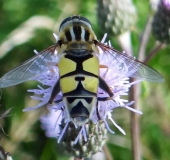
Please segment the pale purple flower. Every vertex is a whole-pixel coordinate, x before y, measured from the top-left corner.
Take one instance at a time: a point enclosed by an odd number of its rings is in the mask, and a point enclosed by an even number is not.
[[[162,0],[162,3],[164,7],[168,10],[170,10],[170,0]]]
[[[108,122],[112,122],[125,136],[125,131],[119,126],[115,122],[112,117],[112,113],[114,109],[118,107],[122,107],[130,110],[139,114],[143,113],[130,107],[134,102],[129,102],[121,97],[128,95],[129,88],[136,83],[139,83],[142,79],[137,80],[132,83],[129,82],[129,78],[134,72],[129,69],[124,62],[120,60],[119,63],[115,58],[115,61],[110,62],[109,55],[104,54],[100,48],[99,49],[100,54],[97,54],[101,65],[105,65],[110,67],[106,68],[100,68],[100,75],[106,82],[111,88],[114,95],[112,100],[104,101],[98,101],[98,110],[99,114],[98,116],[95,109],[90,120],[95,124],[98,124],[99,118],[104,121],[105,126],[109,132],[114,133],[110,128]],[[52,105],[48,105],[49,113],[47,116],[42,116],[40,120],[42,123],[42,127],[46,132],[46,136],[51,137],[57,138],[59,144],[70,122],[70,120],[67,116],[64,106],[63,101]],[[26,111],[32,110],[40,107],[48,103],[52,90],[56,82],[59,78],[59,73],[58,69],[56,65],[59,60],[56,55],[56,58],[49,62],[49,70],[41,75],[37,78],[33,80],[39,81],[43,85],[49,86],[45,88],[39,85],[37,89],[28,90],[28,92],[32,92],[38,96],[32,96],[30,97],[41,102],[38,105],[33,107],[24,109]],[[79,140],[79,138],[83,136],[85,141],[87,141],[87,134],[85,129],[85,125],[83,125],[80,130],[74,142],[75,145]],[[105,97],[109,95],[99,88],[98,91],[98,97]],[[56,96],[55,101],[62,100],[62,94],[61,92]],[[104,43],[106,38],[106,34],[101,42]],[[65,125],[61,128],[62,121]],[[55,35],[56,40],[59,38]],[[74,124],[75,128],[79,127]],[[111,45],[109,41],[108,45]],[[36,55],[38,53],[35,51]]]

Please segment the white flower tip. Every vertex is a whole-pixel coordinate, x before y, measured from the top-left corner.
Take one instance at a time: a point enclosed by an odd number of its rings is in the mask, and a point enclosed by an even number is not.
[[[108,43],[111,48],[112,46],[110,40],[109,39]]]
[[[58,41],[58,37],[54,32],[53,35],[56,40],[57,41]]]
[[[58,145],[60,142],[59,138],[57,141]]]
[[[138,113],[142,115],[143,113],[144,112],[138,111],[140,112]]]
[[[138,110],[136,110],[135,113],[142,115],[144,113]]]
[[[39,54],[39,52],[38,51],[34,49],[35,50],[33,50],[35,54]]]
[[[28,107],[30,108],[26,108],[21,111],[25,112],[30,111],[33,110],[34,110],[38,107],[34,108],[36,107]]]
[[[107,35],[107,33],[105,33],[101,41],[101,43],[104,43],[106,39]]]
[[[105,32],[104,37],[107,37],[107,33],[106,34]]]
[[[7,155],[7,160],[13,160],[11,156]]]
[[[42,106],[36,106],[34,107],[29,107],[22,110],[24,112],[25,112],[37,109],[38,108]]]
[[[69,121],[65,124],[64,128],[60,134],[57,142],[60,143],[63,136],[68,126],[69,122]]]
[[[30,111],[30,108],[26,108],[21,111],[25,112]]]
[[[122,134],[126,135],[125,131],[121,128],[120,127],[118,128]]]
[[[55,55],[58,53],[56,49],[54,52]]]
[[[31,89],[27,90],[27,92],[34,92],[32,91],[34,90]]]
[[[77,144],[78,140],[77,138],[73,143],[75,146]]]
[[[142,112],[128,106],[123,106],[126,108],[129,110],[130,110],[138,114],[144,114]]]
[[[104,121],[105,125],[107,129],[110,133],[115,134],[115,132],[111,130],[108,124],[107,123],[105,119]]]
[[[126,135],[125,131],[119,126],[118,126],[114,120],[113,121],[112,116],[110,112],[108,112],[108,119],[110,119],[113,124],[114,124],[116,128],[118,128],[121,133],[125,135]]]
[[[118,127],[118,129],[122,134],[126,135],[125,131],[119,126],[116,124],[117,123],[113,121],[113,118],[112,120],[113,125],[114,124],[117,129]]]

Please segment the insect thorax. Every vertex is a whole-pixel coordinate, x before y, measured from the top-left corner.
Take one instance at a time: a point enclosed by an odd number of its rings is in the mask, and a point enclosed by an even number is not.
[[[94,41],[97,40],[96,36],[93,30],[92,29],[91,24],[86,21],[82,20],[82,17],[74,16],[76,17],[72,17],[72,19],[67,20],[63,22],[62,23],[60,27],[59,42],[60,46],[64,48],[64,49],[61,50],[86,50],[95,51],[97,47],[93,47],[95,46]]]

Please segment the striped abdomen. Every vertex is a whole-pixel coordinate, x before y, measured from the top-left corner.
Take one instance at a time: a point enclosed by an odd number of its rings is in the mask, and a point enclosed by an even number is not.
[[[99,64],[98,59],[97,57],[90,54],[87,54],[82,56],[78,56],[78,57],[67,54],[61,58],[59,64],[58,64],[60,75],[60,84],[61,90],[63,94],[63,98],[64,104],[66,108],[67,114],[70,119],[77,124],[81,125],[87,122],[93,111],[94,107],[96,107],[97,99],[97,92],[99,84]]]

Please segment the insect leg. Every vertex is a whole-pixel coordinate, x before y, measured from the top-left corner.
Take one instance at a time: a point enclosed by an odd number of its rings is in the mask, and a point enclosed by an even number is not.
[[[105,68],[106,70],[105,74],[102,76],[105,77],[106,76],[109,70],[108,66],[100,64],[100,68]]]
[[[60,81],[58,80],[54,86],[54,88],[53,89],[49,100],[48,103],[52,104],[56,95],[60,92]]]
[[[97,117],[100,121],[101,119],[98,108],[98,100],[96,106],[96,111]]]
[[[109,100],[113,97],[113,94],[110,88],[104,80],[104,78],[103,80],[100,76],[99,79],[99,87],[103,90],[108,93],[110,97],[98,97],[99,102],[100,101],[104,101]]]

